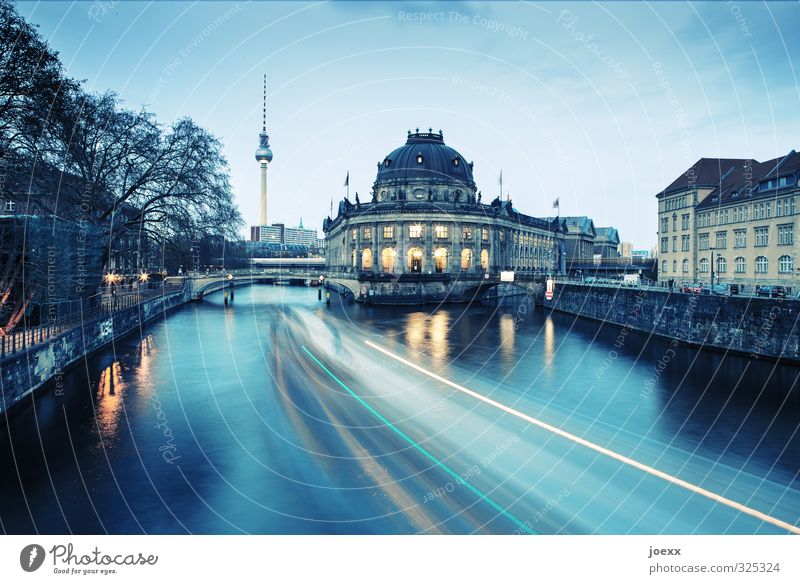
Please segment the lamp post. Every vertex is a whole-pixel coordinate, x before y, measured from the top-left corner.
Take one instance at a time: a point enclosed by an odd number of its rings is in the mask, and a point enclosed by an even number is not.
[[[717,249],[713,247],[708,247],[711,252],[711,268],[710,266],[711,272],[711,290],[713,294],[714,278],[714,251]]]

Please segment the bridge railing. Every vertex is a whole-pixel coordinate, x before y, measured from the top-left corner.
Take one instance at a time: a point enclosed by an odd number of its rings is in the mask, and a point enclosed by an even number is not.
[[[51,340],[75,328],[93,320],[107,317],[113,314],[139,305],[184,293],[187,285],[185,281],[180,284],[168,283],[154,290],[144,290],[127,293],[112,294],[104,292],[79,300],[61,302],[57,312],[57,316],[40,325],[25,328],[0,336],[0,359],[22,352],[34,346]]]

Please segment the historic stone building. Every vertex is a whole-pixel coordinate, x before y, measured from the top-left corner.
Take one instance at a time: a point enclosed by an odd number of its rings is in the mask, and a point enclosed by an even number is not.
[[[498,281],[501,271],[513,271],[517,278],[560,272],[563,240],[560,222],[532,217],[518,212],[509,201],[503,201],[498,197],[486,204],[473,179],[473,164],[444,142],[442,132],[420,132],[408,133],[406,144],[394,150],[379,162],[370,201],[342,199],[335,217],[325,219],[323,227],[327,240],[326,261],[332,285],[359,298],[376,302],[416,303],[432,301],[464,301],[473,299]]]
[[[710,284],[713,275],[714,283],[737,283],[750,293],[756,285],[784,285],[797,292],[797,253],[795,236],[800,170],[800,154],[792,151],[785,156],[761,163],[751,159],[700,159],[658,195],[658,277],[660,283],[704,282]]]

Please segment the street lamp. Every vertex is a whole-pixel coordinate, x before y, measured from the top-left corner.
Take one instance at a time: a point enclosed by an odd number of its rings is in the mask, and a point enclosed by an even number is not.
[[[713,294],[714,280],[714,251],[716,251],[716,247],[708,247],[711,252],[711,265],[710,269],[711,279],[711,290]]]

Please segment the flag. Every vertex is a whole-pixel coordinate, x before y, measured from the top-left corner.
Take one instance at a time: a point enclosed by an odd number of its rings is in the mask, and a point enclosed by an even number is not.
[[[560,208],[560,200],[559,202],[560,197],[557,197],[553,202],[553,208]]]
[[[347,187],[348,185],[349,187],[349,170],[347,173],[346,179],[343,186]]]

